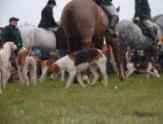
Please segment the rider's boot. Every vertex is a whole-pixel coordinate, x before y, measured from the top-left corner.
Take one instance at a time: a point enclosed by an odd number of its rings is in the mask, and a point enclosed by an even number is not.
[[[149,30],[149,34],[152,40],[154,41],[156,38],[156,34],[154,30],[154,28],[150,28]]]
[[[115,29],[115,25],[117,24],[119,18],[117,17],[119,16],[114,15],[116,16],[112,16],[110,23],[110,25],[107,31],[109,34],[110,35],[114,38],[117,38],[118,36],[118,34],[116,33],[114,29]]]
[[[153,22],[152,21],[148,19],[149,20],[144,20],[143,23],[147,29],[149,37],[153,40],[155,40],[157,36],[157,29]]]

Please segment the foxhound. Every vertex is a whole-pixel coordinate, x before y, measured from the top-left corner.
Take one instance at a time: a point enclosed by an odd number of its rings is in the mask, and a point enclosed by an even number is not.
[[[27,85],[29,85],[29,77],[31,78],[31,82],[35,85],[37,85],[37,65],[36,58],[32,55],[31,50],[26,48],[22,48],[18,54],[17,60],[18,74],[19,78],[21,82]],[[30,75],[27,74],[29,73]]]
[[[41,83],[46,80],[45,79],[45,78],[50,68],[50,67],[54,61],[51,59],[47,59],[45,60],[40,60],[42,73],[40,77],[40,81]]]
[[[90,49],[85,49],[80,51],[69,54],[62,58],[57,61],[51,65],[50,70],[51,73],[55,75],[56,74],[61,71],[66,71],[69,73],[69,77],[65,87],[66,89],[69,88],[74,79],[75,75],[77,76],[77,79],[79,83],[82,87],[85,87],[85,85],[81,77],[81,72],[85,71],[86,69],[90,69],[94,77],[94,79],[92,83],[92,85],[94,85],[98,79],[99,74],[98,76],[97,69],[99,69],[100,70],[103,76],[104,83],[105,87],[107,84],[107,80],[106,65],[107,59],[105,55],[100,50],[92,48],[88,48]]]
[[[0,94],[2,94],[1,84],[3,87],[4,88],[6,88],[6,84],[9,79],[11,75],[11,71],[12,67],[10,62],[9,60],[12,52],[17,49],[17,46],[12,42],[6,42],[3,46],[3,47],[0,51]]]
[[[143,67],[138,64],[133,62],[132,60],[132,56],[134,56],[133,50],[132,52],[130,49],[126,52],[126,58],[127,66],[126,64],[127,68],[126,75],[127,77],[131,76],[134,72],[140,72],[148,74],[154,77],[155,77],[159,78],[160,76],[158,70],[160,67],[161,66],[149,60],[146,64],[145,62],[145,66],[144,64]]]

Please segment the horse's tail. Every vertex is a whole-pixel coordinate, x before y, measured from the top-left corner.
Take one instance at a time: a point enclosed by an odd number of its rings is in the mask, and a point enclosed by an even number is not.
[[[63,13],[61,19],[61,24],[63,27],[68,37],[69,41],[68,45],[69,49],[69,53],[70,52],[76,51],[82,49],[82,44],[80,32],[78,28],[76,19],[75,18],[74,11],[74,7],[70,5],[72,5],[71,2],[64,8]]]

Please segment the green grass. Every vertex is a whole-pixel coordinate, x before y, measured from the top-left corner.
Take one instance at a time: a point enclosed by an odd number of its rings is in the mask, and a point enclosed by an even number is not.
[[[0,124],[163,124],[163,78],[158,79],[152,78],[147,80],[144,75],[134,76],[123,82],[119,81],[119,80],[112,76],[109,79],[109,83],[108,87],[104,87],[98,82],[95,87],[87,85],[87,88],[83,89],[76,84],[73,84],[71,88],[67,90],[64,90],[64,86],[65,84],[59,81],[50,81],[48,80],[42,84],[40,84],[37,86],[24,86],[17,82],[16,84],[9,84],[7,88],[4,91],[3,96],[0,96]],[[114,89],[116,85],[118,88]]]

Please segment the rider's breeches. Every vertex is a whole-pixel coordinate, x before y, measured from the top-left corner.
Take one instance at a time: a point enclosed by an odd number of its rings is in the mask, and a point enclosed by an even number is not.
[[[114,28],[116,24],[119,20],[119,18],[117,10],[114,5],[105,5],[101,4],[101,5],[105,10],[107,13],[110,18],[111,16],[110,22],[110,26],[108,27]]]
[[[148,29],[155,27],[154,26],[153,22],[150,20],[144,20],[143,23]]]

